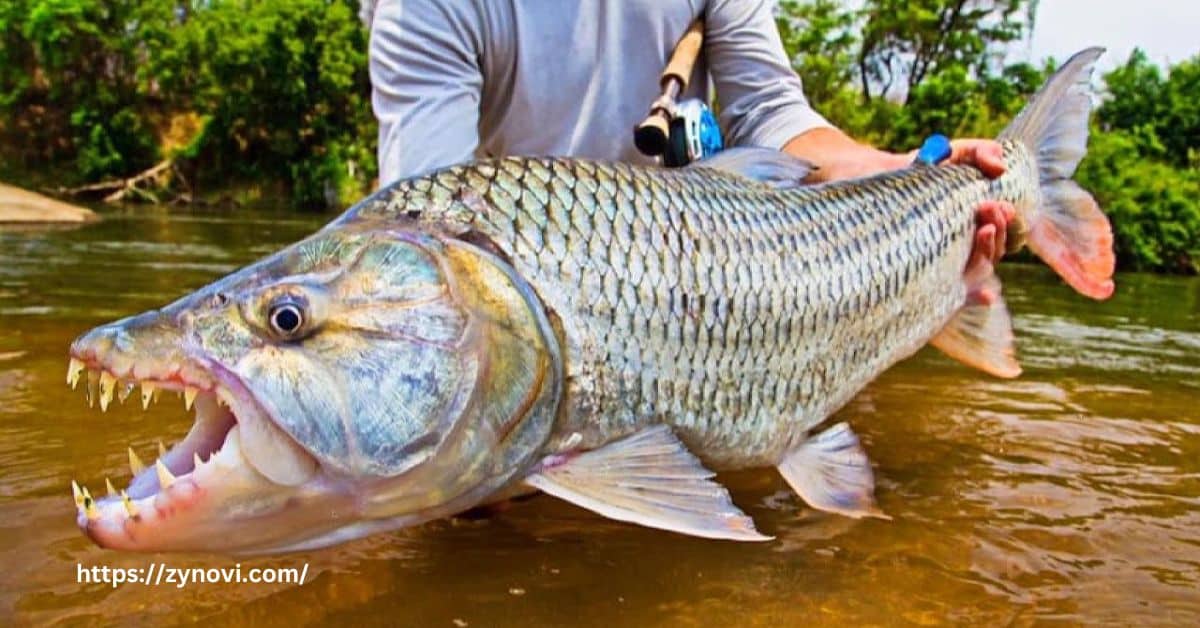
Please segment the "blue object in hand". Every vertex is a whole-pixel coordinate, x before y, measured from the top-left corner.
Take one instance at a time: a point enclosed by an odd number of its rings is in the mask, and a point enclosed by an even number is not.
[[[935,165],[949,158],[952,152],[950,141],[947,137],[941,134],[931,134],[923,143],[915,159],[915,163],[927,165]]]
[[[708,157],[720,151],[724,148],[719,125],[715,117],[709,108],[705,106],[700,115],[700,141],[703,151],[703,157]]]

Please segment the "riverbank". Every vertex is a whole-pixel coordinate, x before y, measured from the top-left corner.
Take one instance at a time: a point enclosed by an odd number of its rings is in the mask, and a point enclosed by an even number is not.
[[[0,223],[80,223],[98,220],[98,215],[92,210],[67,203],[17,187],[0,183]]]

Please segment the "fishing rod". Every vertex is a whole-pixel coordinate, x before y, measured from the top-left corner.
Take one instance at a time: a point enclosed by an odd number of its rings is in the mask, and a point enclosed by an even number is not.
[[[634,142],[639,151],[649,156],[662,158],[663,166],[678,167],[714,154],[724,148],[719,126],[709,107],[701,99],[695,98],[678,102],[678,98],[687,88],[704,43],[704,21],[698,17],[691,24],[677,43],[667,64],[660,76],[661,95],[651,104],[648,116],[634,128]]]
[[[680,167],[712,155],[724,148],[724,142],[719,125],[710,108],[701,99],[693,98],[678,102],[678,98],[687,88],[704,43],[704,23],[701,17],[693,21],[677,43],[667,64],[660,76],[661,94],[651,105],[649,115],[634,128],[634,143],[641,153],[654,157],[661,157],[663,165],[670,167]],[[937,165],[951,156],[950,142],[943,134],[935,133],[928,137],[920,147],[914,162],[927,165]]]

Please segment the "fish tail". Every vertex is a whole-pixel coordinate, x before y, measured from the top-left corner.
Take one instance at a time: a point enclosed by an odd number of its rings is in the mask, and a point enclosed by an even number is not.
[[[1027,229],[1026,244],[1078,292],[1095,299],[1107,299],[1115,289],[1112,279],[1115,266],[1111,225],[1091,195],[1070,179],[1086,152],[1091,98],[1090,80],[1096,61],[1105,50],[1101,48],[1090,48],[1076,54],[1061,67],[1034,96],[1026,107],[1001,134],[999,139],[1019,142],[1027,148],[1035,160],[1040,190],[1040,203],[1023,216]]]

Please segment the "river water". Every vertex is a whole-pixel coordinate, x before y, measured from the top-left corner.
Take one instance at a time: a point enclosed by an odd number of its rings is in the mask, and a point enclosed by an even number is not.
[[[331,217],[264,211],[197,213],[138,208],[74,230],[0,231],[0,624],[177,623],[194,620],[288,626],[323,622],[425,626],[640,626],[1006,624],[1200,625],[1200,279],[1121,274],[1116,297],[1101,305],[1076,296],[1041,266],[1005,264],[1002,272],[1025,374],[1013,381],[998,381],[927,350],[877,380],[837,415],[857,429],[877,467],[879,504],[895,519],[854,521],[803,509],[772,470],[722,475],[737,501],[775,542],[750,544],[697,540],[608,521],[546,496],[533,498],[489,519],[442,521],[315,552],[254,559],[199,555],[135,555],[97,549],[78,532],[69,484],[73,477],[100,492],[106,475],[127,483],[126,446],[152,460],[156,440],[178,441],[190,425],[181,408],[161,402],[145,413],[133,402],[101,414],[64,385],[67,347],[74,336],[96,324],[160,305],[314,230]],[[78,583],[79,567],[146,568],[154,562],[176,567],[308,567],[305,584],[110,585]]]

